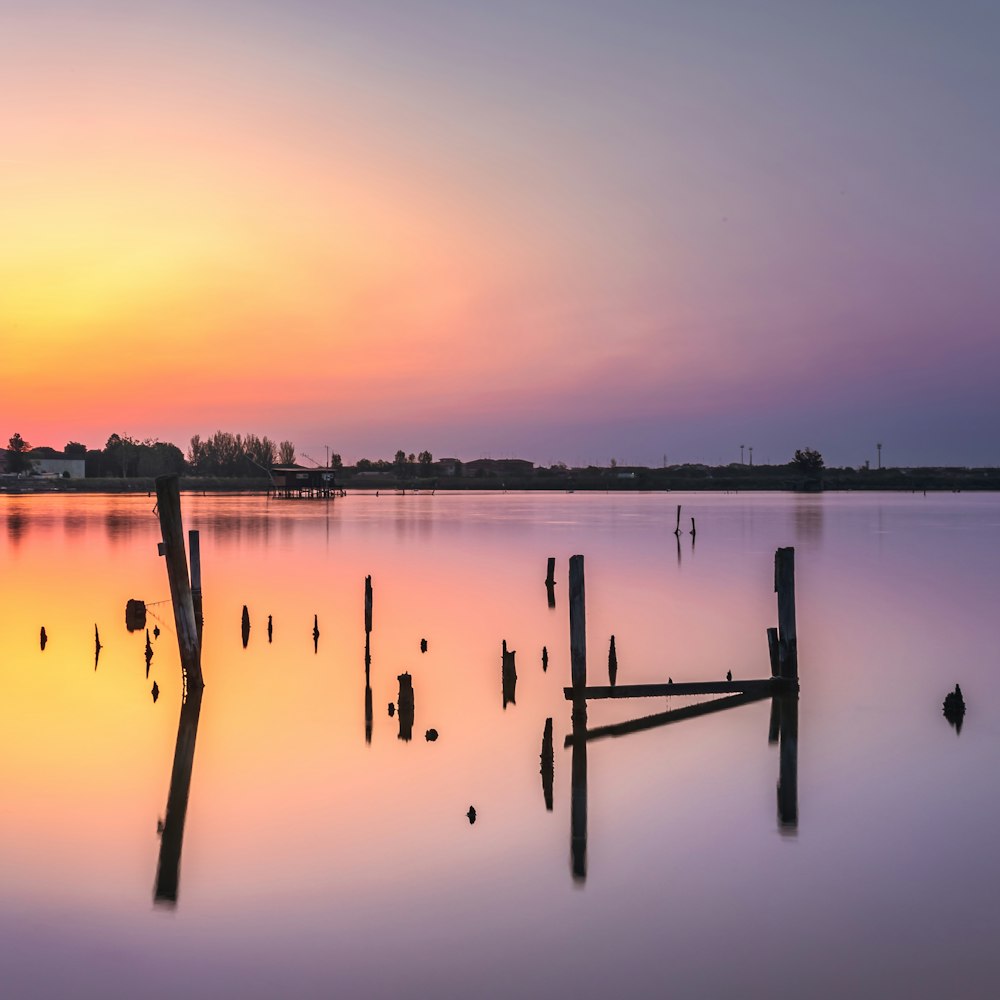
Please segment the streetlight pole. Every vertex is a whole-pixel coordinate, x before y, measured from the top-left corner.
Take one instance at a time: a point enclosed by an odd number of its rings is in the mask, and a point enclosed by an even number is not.
[[[749,454],[749,464],[751,468],[753,465],[753,446],[748,446]]]
[[[882,468],[881,457],[882,443],[877,441],[878,463],[878,469],[881,470]]]
[[[745,446],[744,444],[740,444],[741,456],[741,465],[745,464],[744,457],[744,452]]]

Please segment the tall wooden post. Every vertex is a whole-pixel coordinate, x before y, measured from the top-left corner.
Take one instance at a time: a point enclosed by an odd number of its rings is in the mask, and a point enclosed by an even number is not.
[[[548,557],[547,562],[547,573],[545,582],[547,587],[550,587],[554,585],[555,557]]]
[[[372,588],[371,577],[369,574],[365,579],[365,602],[364,606],[365,624],[365,630],[366,634],[372,633],[372,625],[373,593]]]
[[[182,667],[185,673],[189,690],[200,690],[204,685],[200,660],[200,644],[191,591],[181,513],[178,475],[164,475],[156,478],[157,505],[162,537],[162,550],[165,557]]]
[[[570,625],[571,667],[572,684],[574,688],[583,689],[587,682],[584,562],[584,555],[572,555],[569,562],[569,603]]]
[[[773,699],[779,703],[780,720],[779,771],[779,779],[777,787],[777,810],[779,829],[785,833],[795,833],[798,821],[797,778],[798,698],[796,691]]]
[[[191,571],[191,585],[192,597],[200,647],[203,631],[203,613],[200,550],[200,532],[195,529],[188,531]]]
[[[794,547],[778,548],[775,554],[775,590],[777,595],[778,619],[779,675],[786,680],[796,680],[798,676],[795,606]]]

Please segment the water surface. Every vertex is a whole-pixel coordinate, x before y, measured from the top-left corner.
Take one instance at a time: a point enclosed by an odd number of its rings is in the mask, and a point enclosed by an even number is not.
[[[174,901],[153,902],[183,693],[153,497],[0,497],[0,866],[0,979],[8,996],[540,996],[545,994],[719,996],[988,996],[997,973],[1000,695],[995,687],[1000,499],[994,495],[613,495],[585,494],[353,496],[332,503],[184,496],[186,527],[200,529],[204,588],[203,693]],[[585,554],[590,682],[606,682],[609,636],[616,635],[619,683],[768,676],[766,627],[774,624],[773,551],[796,546],[800,667],[797,824],[777,816],[778,746],[769,744],[770,701],[588,745],[586,877],[574,876],[570,849],[571,763],[566,572],[570,554]],[[689,704],[691,699],[590,704],[592,728]],[[400,717],[387,714],[404,670],[414,679],[413,739],[400,739]],[[148,602],[153,657],[146,677],[145,632],[127,632],[123,610],[129,597]],[[941,717],[941,699],[959,681],[970,706],[960,735]],[[375,586],[369,695],[365,688],[364,577]],[[551,811],[540,771],[543,733],[553,719]],[[517,686],[503,698],[502,641],[516,652]],[[547,556],[557,557],[555,608],[548,607],[544,583]],[[252,621],[246,649],[239,628],[244,603]],[[684,504],[684,535],[673,536],[676,503]],[[94,624],[104,645],[94,669]]]

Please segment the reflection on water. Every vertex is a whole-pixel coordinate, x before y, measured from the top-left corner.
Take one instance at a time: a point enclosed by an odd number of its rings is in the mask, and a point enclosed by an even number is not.
[[[449,495],[350,498],[320,505],[184,496],[185,523],[201,529],[210,707],[186,701],[149,497],[0,497],[0,619],[6,646],[0,665],[0,859],[4,859],[5,995],[74,995],[67,968],[94,981],[96,995],[193,996],[173,957],[182,952],[213,996],[356,995],[360,981],[371,995],[503,996],[511,987],[482,974],[521,954],[517,990],[525,994],[656,995],[667,966],[677,996],[773,996],[793,980],[802,996],[862,995],[873,981],[909,995],[952,995],[958,967],[971,995],[991,995],[993,892],[990,880],[997,816],[991,749],[1000,738],[1000,702],[988,653],[999,642],[992,605],[1000,588],[1000,500],[988,496],[698,496],[698,549],[673,534],[677,498],[652,495]],[[591,673],[602,677],[609,636],[616,636],[617,684],[767,675],[766,625],[774,620],[773,550],[797,542],[802,699],[725,696],[700,706],[683,699],[567,704],[569,656],[565,603],[554,614],[537,587],[546,558],[586,552]],[[379,648],[366,641],[363,701],[357,695],[364,577],[379,581]],[[959,738],[941,717],[942,697],[960,681],[976,717]],[[272,613],[268,641],[243,642],[235,626],[245,602]],[[184,842],[184,902],[165,916],[150,914],[149,873],[160,905],[177,899]],[[130,598],[147,605],[152,621],[129,633],[121,611]],[[413,742],[415,689],[421,690],[421,735],[432,722],[443,737]],[[399,702],[398,722],[373,728],[373,705]],[[744,941],[740,963],[717,962],[718,940]],[[164,633],[155,643],[149,681],[141,659],[154,620]],[[805,811],[802,837],[780,837],[797,829],[800,776]],[[497,637],[508,643],[496,699]],[[173,759],[166,814],[161,814],[166,761]],[[529,650],[518,677],[512,649]],[[554,781],[558,741],[566,771]],[[414,657],[421,636],[430,637],[428,654]],[[799,715],[808,738],[798,758]],[[196,734],[199,778],[191,783]],[[39,654],[41,622],[51,640]]]
[[[181,855],[191,782],[195,748],[204,689],[192,688],[183,701],[178,724],[165,819],[160,832],[160,848],[155,881],[154,900],[157,904],[177,905]]]

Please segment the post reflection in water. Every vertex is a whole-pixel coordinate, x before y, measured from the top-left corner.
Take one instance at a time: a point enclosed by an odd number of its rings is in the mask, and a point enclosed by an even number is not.
[[[585,698],[580,697],[573,700],[572,721],[573,732],[572,743],[571,812],[571,869],[574,880],[581,883],[586,880],[587,868],[587,829],[588,807],[587,762],[587,711]]]
[[[196,739],[203,693],[201,688],[188,689],[181,708],[165,819],[162,829],[154,896],[154,903],[173,907],[177,903],[181,852],[191,781]]]
[[[765,695],[747,693],[714,700],[624,722],[588,730],[586,700],[583,696],[573,698],[572,731],[563,745],[572,749],[571,817],[571,867],[574,880],[582,883],[586,878],[588,789],[587,784],[587,743],[593,740],[627,735],[760,701]],[[780,833],[795,836],[798,822],[797,782],[798,692],[772,695],[768,740],[772,744],[779,741],[779,777],[777,787],[777,816]]]
[[[797,831],[798,814],[797,803],[797,751],[798,729],[798,693],[793,693],[774,698],[772,704],[778,703],[779,731],[779,778],[777,788],[777,811],[779,827],[782,833],[794,835]]]
[[[366,744],[370,744],[372,739],[373,723],[373,711],[372,692],[370,684],[370,668],[371,664],[370,647],[370,638],[366,632],[365,653],[365,740]]]

